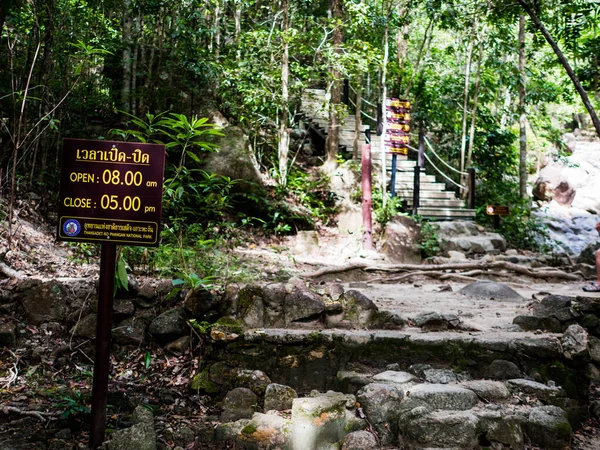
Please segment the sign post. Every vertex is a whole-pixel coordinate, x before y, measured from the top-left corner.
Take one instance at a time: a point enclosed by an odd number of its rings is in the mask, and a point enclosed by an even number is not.
[[[59,219],[57,237],[61,241],[98,243],[102,244],[100,270],[96,347],[92,393],[92,420],[89,447],[94,450],[102,444],[105,435],[114,280],[116,263],[116,244],[139,245],[150,247],[159,245],[165,151],[165,145],[85,140],[65,139],[63,143],[63,155],[60,188]]]
[[[486,205],[486,214],[494,217],[494,229],[498,229],[500,225],[500,216],[508,216],[510,213],[508,206],[498,205]]]
[[[409,101],[392,98],[388,98],[385,103],[386,107],[386,124],[387,122],[385,141],[385,153],[392,153],[391,194],[392,198],[396,196],[396,188],[397,154],[408,155],[409,134],[410,130],[410,109],[411,105]]]

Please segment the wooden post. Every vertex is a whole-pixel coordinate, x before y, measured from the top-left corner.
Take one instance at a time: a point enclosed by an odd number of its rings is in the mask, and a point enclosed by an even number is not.
[[[413,197],[413,216],[417,216],[420,200],[420,175],[421,169],[419,165],[414,166],[414,174]]]
[[[397,164],[397,154],[393,152],[392,157],[391,179],[391,185],[390,194],[393,199],[396,195],[396,186]]]
[[[468,176],[469,187],[468,198],[468,208],[471,209],[475,209],[475,169],[470,167],[467,171],[469,175]]]
[[[109,368],[110,346],[112,322],[114,280],[116,264],[116,245],[103,243],[101,253],[99,288],[99,296],[96,337],[94,371],[92,391],[91,426],[89,448],[95,450],[103,443],[105,437]]]
[[[343,83],[343,87],[342,102],[347,105],[349,105],[349,80],[346,78]]]
[[[424,136],[424,132],[422,129],[419,131],[418,140],[418,166],[423,167],[424,167],[425,163],[425,151]]]
[[[370,144],[363,144],[361,153],[362,185],[362,202],[363,230],[362,247],[366,250],[373,250],[372,225],[372,197],[371,174],[372,170],[371,157],[371,148]]]

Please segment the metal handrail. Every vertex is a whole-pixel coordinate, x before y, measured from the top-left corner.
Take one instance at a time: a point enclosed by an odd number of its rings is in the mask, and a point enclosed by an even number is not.
[[[455,185],[457,187],[461,189],[466,189],[466,187],[459,184],[450,178],[435,165],[432,161],[427,154],[424,153],[424,156],[434,169],[442,176],[451,183]],[[419,150],[409,145],[407,145],[408,148],[414,151],[418,151]]]

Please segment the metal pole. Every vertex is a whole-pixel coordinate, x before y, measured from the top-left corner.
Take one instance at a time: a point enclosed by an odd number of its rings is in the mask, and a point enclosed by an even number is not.
[[[474,168],[470,168],[466,171],[468,172],[469,182],[468,204],[468,208],[471,209],[475,209],[475,170]]]
[[[396,195],[396,186],[397,164],[397,154],[393,153],[395,154],[392,154],[391,185],[390,194],[393,199]]]
[[[372,226],[372,195],[371,174],[372,170],[371,157],[371,146],[368,144],[363,144],[361,151],[362,187],[362,205],[363,227],[363,234],[362,245],[363,249],[368,250],[373,249]]]
[[[89,448],[95,450],[104,442],[106,422],[106,412],[108,388],[110,345],[112,322],[114,281],[116,262],[116,245],[103,243],[101,251],[99,290],[94,372],[92,395],[91,427]]]
[[[414,175],[413,198],[413,216],[417,216],[420,200],[420,173],[421,169],[419,165],[414,166]]]

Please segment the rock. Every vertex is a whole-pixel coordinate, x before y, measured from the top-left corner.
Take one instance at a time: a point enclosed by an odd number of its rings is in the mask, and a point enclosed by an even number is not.
[[[291,421],[275,414],[269,414],[255,413],[251,419],[241,419],[235,422],[226,423],[222,423],[217,426],[215,430],[214,438],[216,442],[227,441],[228,444],[235,443],[235,448],[246,449],[276,450],[280,449],[291,450],[293,445],[291,438]]]
[[[209,370],[205,370],[194,376],[191,380],[188,387],[191,392],[198,394],[215,394],[219,392],[219,386],[214,382],[210,378],[210,374]]]
[[[508,286],[501,283],[497,283],[495,282],[482,280],[474,282],[462,288],[459,292],[471,298],[484,299],[495,299],[507,301],[521,302],[525,299],[517,292]]]
[[[554,195],[553,199],[559,204],[563,206],[570,207],[574,200],[576,193],[575,189],[566,181],[561,181],[554,190]]]
[[[451,250],[447,252],[448,256],[451,261],[466,261],[467,259],[466,255],[464,253],[457,251],[456,251]]]
[[[135,305],[131,300],[127,299],[115,299],[113,305],[113,318],[116,322],[133,316],[135,312]]]
[[[576,357],[581,357],[588,354],[588,333],[582,326],[575,324],[568,327],[561,339],[562,346],[564,355],[569,359]]]
[[[236,370],[234,383],[236,387],[244,387],[253,391],[257,395],[262,397],[265,393],[266,389],[271,383],[271,381],[267,374],[259,370],[254,370],[238,369]]]
[[[319,236],[317,231],[308,230],[310,231],[298,231],[296,238],[296,242],[294,250],[294,253],[301,256],[305,256],[313,254],[319,252]]]
[[[456,383],[457,379],[456,374],[452,370],[446,369],[435,369],[431,368],[423,371],[424,376],[425,380],[429,383],[438,384],[443,384]]]
[[[258,402],[258,397],[250,389],[239,387],[228,392],[224,398],[222,406],[223,410],[220,417],[220,422],[229,422],[239,420],[237,419],[251,418],[256,410]]]
[[[405,435],[412,441],[418,443],[420,448],[423,446],[427,447],[471,449],[478,447],[478,418],[473,413],[465,411],[435,411],[424,415],[412,421],[405,431]]]
[[[363,220],[362,213],[362,209],[357,205],[345,199],[339,206],[339,212],[337,216],[337,227],[340,233],[356,235],[362,232]]]
[[[504,383],[490,380],[473,380],[460,383],[460,386],[466,389],[472,390],[474,392],[480,397],[489,401],[507,400],[510,396],[510,392]]]
[[[337,302],[343,296],[344,292],[344,288],[341,284],[335,283],[330,283],[326,285],[326,294],[335,302]]]
[[[184,301],[184,307],[189,316],[198,320],[199,321],[214,321],[217,317],[221,315],[219,309],[218,300],[212,292],[204,288],[198,288],[187,291]]]
[[[97,314],[92,313],[80,319],[70,331],[74,335],[79,337],[83,337],[89,339],[96,339],[97,318]]]
[[[600,239],[596,238],[589,242],[581,252],[577,258],[577,262],[587,264],[595,267],[596,261],[596,253],[600,248]]]
[[[399,371],[393,371],[389,370],[378,374],[372,377],[372,380],[383,383],[389,383],[404,384],[409,383],[417,379],[411,373]]]
[[[191,347],[192,341],[190,336],[182,336],[182,337],[166,345],[165,348],[166,351],[174,355],[180,356],[188,352],[191,352]]]
[[[550,317],[542,317],[526,315],[521,315],[517,316],[513,319],[513,324],[518,325],[522,329],[526,331],[534,331],[538,330],[550,332],[555,333],[561,333],[563,328],[560,322],[556,318]]]
[[[300,289],[296,288],[286,296],[284,302],[284,314],[286,325],[289,325],[296,322],[318,319],[325,310],[325,304],[321,298],[318,295],[307,289]]]
[[[300,398],[294,399],[292,410],[292,441],[295,449],[306,449],[329,448],[343,439],[349,433],[363,428],[364,422],[356,416],[356,400],[354,396],[330,391],[325,394],[319,394],[313,397]]]
[[[149,327],[149,331],[158,342],[166,342],[181,337],[189,332],[184,312],[182,308],[175,308],[165,312],[152,321]]]
[[[386,225],[384,232],[382,251],[390,262],[402,264],[418,264],[422,261],[421,252],[418,245],[421,238],[420,228],[412,218],[404,216],[395,216]]]
[[[549,180],[544,179],[540,177],[535,182],[532,192],[533,197],[538,200],[546,202],[550,202],[553,198],[554,194],[554,188]]]
[[[0,348],[4,347],[9,348],[13,348],[16,344],[16,327],[14,323],[8,322],[0,321]]]
[[[456,329],[460,324],[460,319],[455,314],[443,314],[436,312],[423,312],[414,317],[413,320],[416,326],[420,327],[428,331],[444,331],[450,329]]]
[[[543,298],[539,303],[534,303],[532,311],[533,315],[540,317],[553,317],[562,322],[566,322],[574,319],[575,315],[571,309],[573,298],[567,296],[555,295],[550,295]]]
[[[533,408],[529,414],[527,426],[527,434],[533,443],[539,445],[543,448],[549,450],[562,450],[571,448],[570,446],[572,434],[572,430],[565,411],[558,407],[554,406],[543,406]]]
[[[34,279],[21,283],[18,289],[28,323],[32,325],[39,325],[46,322],[61,322],[67,312],[67,301],[68,297],[67,290],[64,285],[56,281],[40,282],[42,281]]]
[[[341,390],[348,393],[355,394],[364,386],[368,384],[373,382],[373,378],[369,375],[363,374],[357,372],[351,371],[337,371],[337,379],[339,383]]]
[[[398,415],[397,410],[404,397],[404,391],[398,384],[371,383],[363,387],[357,394],[357,400],[360,404],[370,423],[376,430],[382,445],[390,445],[394,443],[398,432]]]
[[[577,139],[574,133],[566,133],[561,137],[561,141],[564,143],[566,152],[569,154],[571,154],[575,152],[577,148]]]
[[[502,360],[495,360],[488,365],[484,372],[485,377],[494,380],[506,380],[510,379],[521,378],[523,374],[516,364],[510,361]]]
[[[240,128],[235,126],[228,126],[222,129],[224,136],[215,137],[211,140],[220,148],[218,152],[206,153],[205,168],[209,172],[228,177],[233,180],[242,180],[238,189],[255,189],[253,185],[262,185],[263,181],[248,138]]]
[[[438,234],[440,241],[440,249],[446,254],[450,251],[457,251],[467,255],[477,253],[497,253],[505,250],[506,246],[504,238],[497,233],[489,233],[483,232],[472,222],[450,221],[448,222],[438,222],[435,224],[439,227]]]
[[[355,290],[350,290],[345,292],[342,298],[342,303],[344,306],[344,318],[357,327],[366,326],[370,324],[373,318],[374,314],[378,309],[374,302],[359,291]]]
[[[473,391],[456,386],[439,384],[420,384],[408,389],[408,395],[411,399],[420,400],[431,406],[432,409],[455,410],[466,410],[472,408],[477,404],[478,400],[476,395]]]
[[[553,386],[549,386],[535,381],[524,379],[512,379],[507,381],[510,387],[516,388],[520,391],[527,394],[533,395],[539,399],[546,402],[553,399],[566,396],[562,388]]]
[[[357,431],[350,433],[345,437],[344,442],[342,446],[342,450],[376,450],[380,448],[378,444],[377,440],[373,434],[367,431]]]
[[[589,336],[589,344],[588,342],[589,349],[589,353],[592,360],[597,363],[600,363],[600,339],[597,338],[593,336]]]
[[[121,345],[140,345],[144,342],[145,338],[146,327],[143,320],[136,318],[129,318],[119,323],[113,328],[112,335],[115,342]]]
[[[267,386],[265,391],[264,408],[265,411],[273,410],[280,411],[289,410],[292,408],[293,400],[298,397],[298,396],[295,390],[288,386],[274,383],[272,383]]]
[[[255,285],[247,285],[241,289],[238,293],[237,307],[238,313],[245,325],[252,328],[258,328],[270,325],[269,321],[265,322],[265,292],[261,286]],[[276,300],[278,306],[279,304],[279,315],[280,323],[276,322],[278,326],[283,325],[283,311],[282,304],[285,291],[284,290]],[[281,289],[281,284],[276,286]]]
[[[408,320],[396,313],[389,311],[383,311],[379,310],[375,311],[371,318],[371,323],[366,325],[369,328],[374,329],[397,330],[403,329],[408,322]]]
[[[518,449],[523,448],[524,437],[521,425],[524,420],[516,415],[507,414],[503,411],[494,411],[485,410],[475,414],[479,417],[479,428],[485,438],[490,444],[492,449],[501,449],[505,448]]]
[[[151,412],[141,406],[137,406],[132,417],[134,424],[132,427],[125,429],[116,431],[112,434],[110,439],[105,445],[108,450],[157,450],[156,433],[154,426],[154,420]]]

